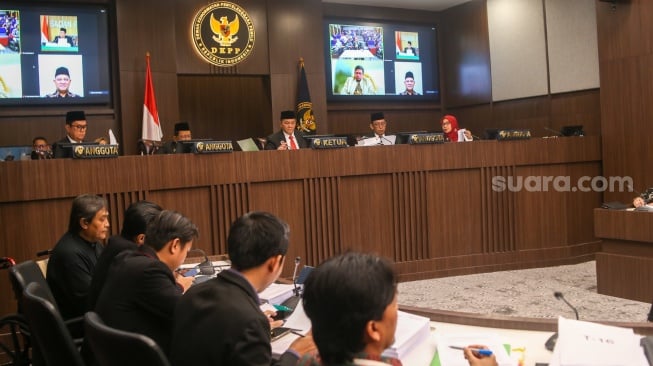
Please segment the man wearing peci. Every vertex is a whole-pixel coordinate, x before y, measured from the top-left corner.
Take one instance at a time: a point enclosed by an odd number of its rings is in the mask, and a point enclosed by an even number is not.
[[[55,36],[53,40],[53,43],[64,46],[69,47],[67,46],[71,47],[74,46],[73,40],[72,37],[67,35],[67,31],[64,27],[60,28],[59,35]]]
[[[66,113],[66,119],[65,128],[67,133],[65,137],[55,143],[52,147],[53,153],[55,158],[72,158],[73,154],[72,149],[66,147],[63,145],[80,143],[84,142],[85,137],[88,125],[86,119],[85,113],[82,111],[71,111]]]
[[[69,91],[70,86],[71,82],[70,73],[68,68],[62,66],[56,69],[53,81],[56,89],[53,93],[45,95],[49,98],[63,98],[78,97],[80,96]]]
[[[174,133],[173,140],[165,143],[156,153],[159,154],[167,154],[184,153],[182,146],[177,142],[182,141],[187,141],[192,139],[192,135],[190,127],[188,122],[181,121],[175,124],[174,129]]]
[[[404,91],[399,93],[399,95],[419,95],[421,94],[414,90],[415,84],[414,76],[412,72],[411,71],[407,71],[405,75],[404,83],[405,87]]]
[[[280,115],[280,131],[277,132],[268,136],[265,148],[265,150],[295,150],[308,147],[308,143],[304,138],[300,132],[296,130],[296,121],[295,112],[291,110],[282,111]]]

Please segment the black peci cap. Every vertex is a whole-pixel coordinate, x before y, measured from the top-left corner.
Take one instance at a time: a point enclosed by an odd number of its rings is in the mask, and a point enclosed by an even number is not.
[[[375,113],[371,113],[371,122],[375,122],[373,121],[384,119],[384,113],[382,112],[373,112]]]
[[[280,118],[281,120],[288,119],[296,119],[296,116],[294,111],[291,110],[281,111]]]
[[[66,75],[70,77],[70,74],[68,68],[64,67],[60,67],[56,69],[55,73],[55,77],[59,75]]]
[[[84,111],[68,111],[66,115],[66,124],[72,124],[72,122],[86,120],[86,117]]]
[[[180,131],[190,131],[190,127],[188,122],[179,122],[175,124],[174,129],[174,133],[176,134]]]

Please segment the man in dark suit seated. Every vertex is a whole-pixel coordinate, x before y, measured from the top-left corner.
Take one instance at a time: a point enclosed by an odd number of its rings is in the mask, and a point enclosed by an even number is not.
[[[111,265],[105,281],[96,302],[95,311],[106,324],[117,329],[143,334],[153,339],[166,354],[170,349],[173,312],[183,293],[192,285],[193,277],[182,277],[175,271],[184,261],[194,241],[198,236],[198,229],[188,218],[177,212],[164,210],[147,226],[144,244],[134,251],[125,251],[116,256]]]
[[[282,111],[280,117],[280,124],[281,130],[268,136],[265,148],[265,150],[295,150],[308,147],[308,143],[304,138],[300,132],[296,130],[296,119],[295,112],[290,110]]]
[[[240,217],[231,226],[227,242],[231,268],[220,272],[217,277],[193,286],[181,299],[175,311],[172,345],[170,360],[172,365],[221,366],[272,365],[271,334],[270,320],[260,309],[260,300],[257,293],[262,291],[277,279],[282,271],[289,244],[289,226],[274,215],[264,212],[251,212]],[[294,341],[276,364],[281,365],[295,365],[299,356],[314,351],[315,346],[310,335]]]
[[[175,123],[174,129],[174,133],[173,140],[165,143],[162,147],[157,150],[156,154],[167,154],[184,153],[183,149],[177,141],[187,141],[192,139],[192,135],[190,127],[188,122],[182,122]]]
[[[73,153],[72,149],[63,147],[62,144],[72,144],[85,142],[84,141],[88,125],[86,119],[85,113],[82,111],[71,111],[66,113],[66,120],[65,127],[67,134],[64,138],[58,141],[51,147],[55,158],[73,158]]]

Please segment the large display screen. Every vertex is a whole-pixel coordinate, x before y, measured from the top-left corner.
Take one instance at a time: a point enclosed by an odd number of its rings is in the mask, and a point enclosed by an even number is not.
[[[347,19],[326,19],[324,26],[324,32],[326,36],[327,99],[331,101],[364,100],[398,100],[410,98],[414,100],[440,100],[437,54],[437,36],[435,26],[425,25],[358,21]]]
[[[0,105],[30,105],[43,104],[48,105],[67,104],[109,104],[111,100],[111,85],[108,28],[109,15],[106,7],[99,5],[79,5],[46,3],[32,4],[25,4],[21,2],[0,2]]]

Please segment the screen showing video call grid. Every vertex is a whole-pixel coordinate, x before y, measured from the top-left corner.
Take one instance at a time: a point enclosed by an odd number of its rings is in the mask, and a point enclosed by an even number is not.
[[[20,2],[0,2],[0,105],[55,105],[88,104],[108,105],[111,101],[109,40],[108,35],[108,8],[101,5],[78,5],[45,3],[39,4],[24,4]]]
[[[440,100],[440,93],[437,55],[437,35],[435,26],[429,25],[367,22],[338,19],[327,19],[324,24],[326,63],[327,99],[331,101],[375,100],[400,100],[410,98],[414,100]]]

